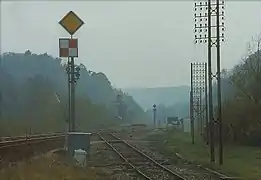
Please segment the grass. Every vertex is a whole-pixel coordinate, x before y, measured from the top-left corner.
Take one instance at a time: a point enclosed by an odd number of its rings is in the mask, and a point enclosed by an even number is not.
[[[105,174],[95,169],[79,167],[79,166],[68,165],[65,160],[56,155],[49,156],[44,156],[26,163],[21,164],[14,167],[7,168],[1,169],[0,174],[0,179],[3,180],[104,180]]]
[[[156,145],[163,154],[172,155],[176,153],[182,154],[183,158],[193,161],[206,167],[211,167],[209,168],[215,169],[224,173],[231,176],[239,176],[245,179],[251,179],[261,180],[261,148],[248,147],[242,146],[238,146],[226,145],[224,148],[224,165],[220,166],[216,164],[212,165],[210,161],[209,147],[204,144],[200,137],[195,137],[195,144],[192,146],[190,134],[181,132],[176,130],[168,130],[168,131],[157,134],[152,135],[148,138],[151,139],[156,140]],[[216,161],[218,161],[218,157],[216,154]],[[218,152],[218,149],[215,149],[216,153]],[[163,144],[166,139],[167,143]]]

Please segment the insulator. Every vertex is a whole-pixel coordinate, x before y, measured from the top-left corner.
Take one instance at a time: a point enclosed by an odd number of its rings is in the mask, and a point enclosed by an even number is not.
[[[76,67],[76,71],[80,71],[80,67],[78,67],[80,66]]]

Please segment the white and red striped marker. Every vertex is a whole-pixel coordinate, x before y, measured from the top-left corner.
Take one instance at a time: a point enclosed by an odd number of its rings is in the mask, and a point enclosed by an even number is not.
[[[78,39],[61,38],[59,40],[59,57],[78,57]]]

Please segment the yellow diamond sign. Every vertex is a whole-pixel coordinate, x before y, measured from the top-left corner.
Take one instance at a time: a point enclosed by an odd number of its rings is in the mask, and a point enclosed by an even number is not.
[[[72,35],[85,23],[72,11],[69,12],[69,13],[65,15],[59,23],[70,35]]]

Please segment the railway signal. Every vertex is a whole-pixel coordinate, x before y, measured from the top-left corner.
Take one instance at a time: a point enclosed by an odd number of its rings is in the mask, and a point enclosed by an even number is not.
[[[224,41],[224,32],[220,33],[220,30],[223,31],[225,30],[224,19],[224,0],[220,1],[221,0],[209,0],[201,1],[195,0],[195,15],[194,13],[195,23],[194,29],[195,35],[195,43],[208,43],[208,63],[209,97],[209,110],[210,132],[210,145],[211,163],[215,162],[214,143],[214,123],[217,122],[219,123],[219,164],[223,164],[223,141],[221,111],[221,94],[220,57],[220,41]],[[218,108],[217,121],[214,120],[213,112],[212,87],[212,79],[217,77],[217,96]],[[217,70],[216,74],[212,74],[212,62],[211,58],[212,52],[211,53],[212,47],[216,47],[217,55]],[[212,30],[216,30],[216,34],[214,37],[212,34]],[[212,23],[212,18],[216,18],[216,23]],[[220,22],[220,17],[221,19],[222,22]],[[221,7],[221,12],[220,10]]]
[[[154,129],[156,126],[156,106],[157,105],[153,104],[153,121]]]
[[[65,15],[60,21],[59,24],[70,34],[70,38],[60,38],[59,41],[59,56],[68,58],[68,61],[66,70],[68,74],[68,89],[69,103],[68,107],[69,115],[69,131],[74,133],[75,129],[75,88],[76,82],[79,78],[80,76],[80,72],[79,74],[80,68],[76,66],[75,65],[74,58],[78,57],[78,39],[73,38],[74,33],[85,23],[72,11],[71,11]],[[69,145],[68,148],[69,152],[73,151]]]

